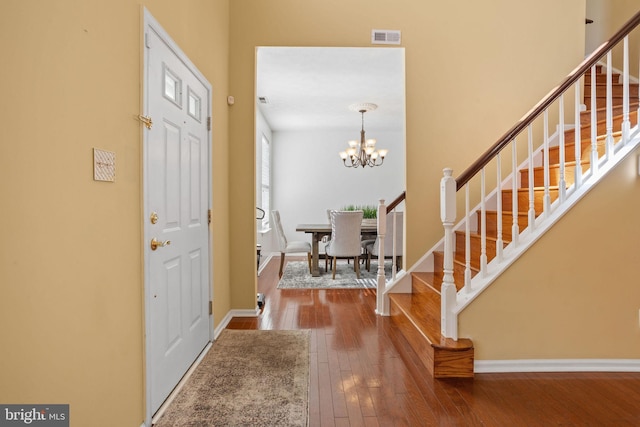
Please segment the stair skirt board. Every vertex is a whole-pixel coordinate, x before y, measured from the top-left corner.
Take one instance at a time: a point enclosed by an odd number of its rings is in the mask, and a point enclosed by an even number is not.
[[[629,155],[633,152],[640,142],[640,127],[632,128],[629,141],[623,146],[618,148],[610,159],[605,163],[601,162],[595,176],[591,171],[585,176],[582,185],[576,189],[573,185],[567,189],[565,202],[560,205],[558,199],[551,204],[551,211],[536,217],[533,230],[526,229],[519,235],[516,247],[508,246],[504,250],[502,262],[498,264],[496,258],[489,263],[486,276],[482,279],[479,275],[472,280],[473,286],[471,292],[458,294],[458,302],[455,309],[456,314],[460,312],[478,295],[499,276],[501,272],[514,262],[565,214],[605,176]]]
[[[476,374],[483,373],[504,373],[527,372],[640,372],[640,359],[525,359],[521,360],[476,360],[474,363],[474,370]]]

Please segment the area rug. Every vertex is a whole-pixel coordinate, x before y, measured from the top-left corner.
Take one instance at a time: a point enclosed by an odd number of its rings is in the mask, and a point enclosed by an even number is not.
[[[327,272],[324,271],[324,263],[322,260],[320,268],[321,275],[318,277],[314,277],[310,274],[307,261],[291,261],[287,263],[282,277],[276,288],[283,289],[352,289],[377,288],[377,262],[371,261],[371,272],[367,271],[361,263],[360,272],[360,279],[357,279],[356,274],[353,268],[353,261],[349,264],[345,260],[337,262],[336,276],[333,280],[330,266]],[[391,262],[390,260],[385,263],[385,275],[389,281],[391,274]]]
[[[154,426],[160,427],[195,426],[308,426],[309,356],[310,331],[235,330],[225,329],[173,401]]]

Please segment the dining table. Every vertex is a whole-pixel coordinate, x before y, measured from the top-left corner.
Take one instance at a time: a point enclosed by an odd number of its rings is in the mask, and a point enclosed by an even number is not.
[[[323,236],[331,234],[331,223],[312,223],[310,224],[298,224],[296,227],[296,231],[311,234],[312,241],[311,245],[312,249],[311,276],[315,277],[320,276],[319,259],[319,242]],[[361,235],[375,239],[377,232],[377,225],[375,221],[362,222],[361,229]]]

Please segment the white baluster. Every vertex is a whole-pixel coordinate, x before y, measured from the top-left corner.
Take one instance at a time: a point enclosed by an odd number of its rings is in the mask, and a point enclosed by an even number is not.
[[[574,189],[578,189],[582,184],[581,148],[581,107],[582,103],[581,96],[581,86],[580,81],[577,81],[575,85],[575,120],[574,137],[575,159],[574,182]]]
[[[612,54],[610,50],[607,54],[607,67],[606,98],[606,136],[605,157],[608,161],[613,153],[613,118],[612,95]]]
[[[544,110],[543,141],[544,163],[543,165],[544,181],[544,199],[543,215],[549,215],[551,210],[551,199],[549,187],[550,185],[549,166],[550,162],[549,155],[549,146],[548,123],[548,109]]]
[[[518,213],[519,215],[518,198],[518,182],[517,159],[517,143],[515,138],[512,142],[512,213],[512,242],[514,249],[518,243],[519,232]]]
[[[630,93],[629,88],[630,81],[629,76],[629,55],[628,36],[626,36],[623,41],[623,111],[622,134],[622,144],[626,144],[630,136],[629,103],[629,97]]]
[[[470,265],[471,259],[470,236],[470,217],[469,186],[468,182],[465,186],[465,212],[466,216],[465,227],[465,270],[464,283],[463,290],[467,293],[471,293],[471,269]]]
[[[566,197],[565,163],[565,141],[564,128],[565,130],[564,121],[564,95],[562,94],[559,99],[559,168],[559,174],[558,185],[559,197],[560,203],[563,203]]]
[[[502,192],[501,188],[502,184],[501,169],[501,157],[500,153],[496,156],[497,170],[497,224],[496,257],[499,263],[503,258],[503,249],[504,243],[503,243],[502,220]]]
[[[397,250],[396,245],[397,241],[396,236],[397,231],[396,226],[396,209],[394,208],[391,214],[392,216],[392,230],[391,234],[392,242],[392,276],[391,278],[393,282],[395,280],[397,267],[396,262],[396,258]]]
[[[452,338],[457,340],[457,320],[454,311],[457,301],[457,293],[453,273],[453,259],[454,255],[453,240],[453,227],[456,215],[456,183],[452,175],[452,169],[446,168],[440,184],[441,206],[441,218],[444,228],[445,233],[444,240],[444,251],[443,280],[441,288],[441,334],[445,337]]]
[[[529,208],[528,211],[528,226],[530,231],[533,231],[535,226],[535,219],[536,215],[535,208],[535,196],[534,192],[535,180],[534,170],[533,155],[533,134],[532,125],[528,125],[528,156],[529,160],[528,179]]]
[[[596,66],[594,65],[591,70],[591,120],[590,124],[591,136],[591,155],[590,159],[591,177],[598,171],[599,165],[599,157],[597,145],[597,120],[596,83]]]
[[[486,272],[488,259],[487,255],[486,242],[486,200],[485,193],[485,168],[483,167],[481,171],[481,238],[481,250],[480,263],[481,277],[486,277]]]
[[[384,249],[386,230],[386,207],[384,199],[380,199],[379,202],[377,216],[377,233],[379,241],[378,254],[377,286],[377,300],[376,298],[377,305],[376,312],[379,314],[385,315],[389,313],[388,304],[388,300],[385,296],[384,292],[386,288],[386,281],[384,267]]]

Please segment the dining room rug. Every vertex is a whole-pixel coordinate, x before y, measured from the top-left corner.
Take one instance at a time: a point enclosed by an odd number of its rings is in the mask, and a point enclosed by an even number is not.
[[[311,276],[307,261],[288,261],[282,276],[277,286],[280,289],[352,289],[377,288],[377,261],[371,261],[371,271],[367,271],[361,263],[360,272],[360,279],[357,278],[353,266],[353,260],[350,264],[345,260],[339,260],[337,263],[336,276],[333,280],[330,265],[328,271],[325,271],[323,260],[320,263],[320,277],[315,277]],[[385,262],[385,275],[389,281],[391,274],[391,260]]]
[[[224,329],[209,351],[157,422],[153,427],[196,426],[307,426],[308,420],[310,337],[310,330],[242,330]]]

